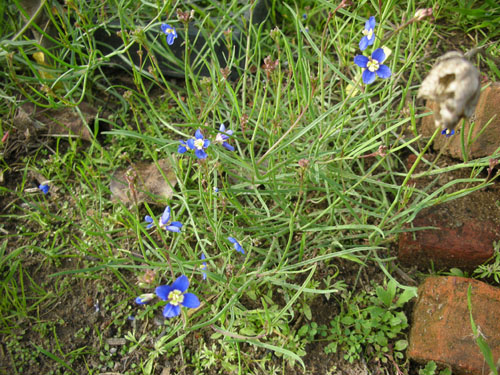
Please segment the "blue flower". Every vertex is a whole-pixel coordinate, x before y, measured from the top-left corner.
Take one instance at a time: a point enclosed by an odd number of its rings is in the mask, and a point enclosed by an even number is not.
[[[181,306],[189,308],[197,308],[200,306],[200,302],[197,296],[192,293],[185,293],[189,286],[189,279],[184,275],[181,276],[175,280],[171,286],[167,285],[161,285],[156,288],[156,294],[159,298],[168,302],[163,311],[164,318],[171,318],[179,315]]]
[[[444,128],[446,129],[442,130],[441,134],[446,136],[447,138],[455,134],[455,130],[453,129]]]
[[[202,271],[203,276],[203,280],[206,280],[207,276],[206,271],[207,267],[207,263],[205,262],[204,261],[200,267],[200,268]],[[201,260],[205,260],[206,258],[204,254],[203,253],[200,257]]]
[[[162,24],[161,27],[162,32],[166,34],[166,38],[167,42],[168,45],[172,45],[177,37],[177,33],[175,29],[175,28],[168,24]]]
[[[48,194],[50,187],[49,185],[45,184],[40,184],[38,187],[42,192],[44,195]]]
[[[235,250],[243,254],[245,254],[245,252],[241,245],[240,244],[236,239],[232,237],[228,237],[229,242],[233,243],[234,245]]]
[[[220,144],[228,150],[230,151],[234,151],[235,150],[233,146],[232,146],[226,142],[233,133],[233,131],[232,130],[228,130],[226,131],[225,125],[222,123],[219,129],[219,133],[216,136],[215,142]]]
[[[145,304],[152,300],[155,296],[153,293],[146,293],[148,294],[143,294],[135,299],[135,302],[140,305]]]
[[[195,138],[193,139],[189,139],[186,144],[191,149],[195,150],[195,154],[198,159],[204,159],[207,157],[207,153],[203,150],[206,149],[210,144],[210,140],[204,138],[203,135],[199,129],[195,132]]]
[[[183,224],[177,221],[171,222],[170,223],[171,215],[171,210],[169,206],[167,206],[164,211],[159,221],[159,227],[166,230],[173,232],[180,232],[181,227],[182,229]],[[154,221],[152,217],[148,215],[145,216],[145,220],[148,224],[149,223],[146,228],[148,229],[154,226]]]
[[[375,40],[375,37],[374,30],[376,23],[375,18],[376,17],[372,16],[365,22],[365,27],[362,33],[363,33],[364,37],[360,40],[359,47],[362,52],[363,51],[369,46],[373,45]]]
[[[148,229],[149,229],[154,226],[154,222],[153,218],[149,215],[147,215],[145,216],[145,220],[148,224],[149,223],[146,227]]]
[[[176,221],[170,223],[171,215],[171,210],[169,206],[167,206],[164,211],[159,221],[159,224],[160,228],[166,229],[166,230],[174,232],[180,232],[180,227],[181,229],[182,225],[180,222]]]
[[[375,79],[377,74],[381,78],[388,78],[391,76],[391,72],[388,66],[382,64],[386,57],[386,56],[382,48],[378,48],[373,52],[371,57],[367,57],[363,55],[357,55],[354,59],[355,64],[364,69],[362,75],[362,79],[365,84],[371,84]]]

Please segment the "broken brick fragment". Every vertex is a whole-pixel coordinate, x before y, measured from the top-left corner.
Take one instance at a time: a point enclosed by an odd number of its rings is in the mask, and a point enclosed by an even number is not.
[[[418,290],[418,299],[414,308],[412,325],[409,338],[408,356],[415,361],[424,364],[431,360],[437,363],[451,367],[454,375],[480,375],[489,373],[489,369],[475,340],[472,330],[467,302],[467,291],[471,284],[471,299],[474,322],[492,351],[494,360],[500,358],[500,289],[474,279],[458,277],[429,277],[420,286]]]

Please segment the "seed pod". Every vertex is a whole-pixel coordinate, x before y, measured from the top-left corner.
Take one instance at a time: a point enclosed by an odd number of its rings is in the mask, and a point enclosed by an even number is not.
[[[429,99],[436,102],[438,110],[434,112],[435,125],[445,130],[447,129],[452,130],[462,118],[468,118],[473,114],[480,95],[480,79],[478,70],[459,52],[455,51],[447,53],[439,58],[423,82],[418,92],[418,97]]]

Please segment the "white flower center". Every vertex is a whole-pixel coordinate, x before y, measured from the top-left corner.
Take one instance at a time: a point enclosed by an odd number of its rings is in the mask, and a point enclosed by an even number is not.
[[[363,35],[367,36],[369,40],[371,40],[373,35],[373,29],[368,29],[370,30],[364,29],[363,31]]]
[[[367,63],[367,67],[369,71],[374,72],[376,72],[378,69],[379,71],[380,64],[377,60],[370,58],[369,57],[369,62]]]
[[[204,144],[204,140],[202,139],[196,139],[194,142],[194,146],[199,150],[203,149]]]
[[[174,29],[166,29],[166,33],[169,34],[173,34],[174,33]]]
[[[180,290],[174,290],[169,293],[168,298],[169,303],[174,306],[177,306],[183,302],[184,298],[184,296]]]
[[[223,137],[221,133],[218,133],[216,136],[215,142],[218,143],[223,143],[224,141]]]

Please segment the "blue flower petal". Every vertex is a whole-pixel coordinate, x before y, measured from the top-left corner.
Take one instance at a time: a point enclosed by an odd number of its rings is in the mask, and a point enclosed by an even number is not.
[[[195,141],[194,139],[190,139],[186,142],[188,146],[191,149],[195,149],[194,141]]]
[[[367,69],[365,69],[362,74],[362,79],[365,84],[370,84],[374,81],[376,77],[376,73],[371,71]]]
[[[224,147],[228,150],[230,151],[234,151],[235,149],[234,147],[226,142],[223,142],[222,145]]]
[[[386,56],[384,51],[382,48],[378,48],[373,52],[371,57],[378,62],[381,63],[385,60]]]
[[[39,188],[42,192],[44,195],[48,194],[50,188],[49,185],[45,184],[41,184],[40,183]]]
[[[164,300],[168,300],[168,296],[171,291],[173,290],[172,286],[166,285],[160,285],[162,286],[158,286],[155,290],[156,294],[160,299]]]
[[[210,144],[210,140],[206,139],[205,138],[203,148],[207,148]]]
[[[135,303],[141,305],[147,303],[147,301],[141,299],[141,297],[137,297],[135,300]]]
[[[204,261],[200,267],[201,271],[202,269],[202,274],[203,280],[206,280],[207,276],[207,274],[208,273],[204,272],[207,268],[207,263],[205,262]],[[201,260],[205,260],[206,258],[204,254],[202,252],[202,255],[200,257]]]
[[[240,244],[236,239],[232,237],[228,237],[229,242],[233,243],[234,245],[235,250],[243,254],[245,254],[245,252],[241,245]]]
[[[226,128],[224,124],[222,123],[219,129],[219,132],[223,134],[222,135],[227,137],[228,136],[232,135],[233,133],[233,131],[231,130],[227,130],[226,132]]]
[[[187,290],[189,286],[189,282],[188,278],[184,275],[182,275],[176,279],[173,283],[171,287],[172,287],[172,290],[178,290],[182,293],[183,293]]]
[[[374,29],[376,25],[376,21],[374,16],[372,16],[366,21],[365,25],[365,29],[367,30]]]
[[[366,36],[364,36],[359,43],[359,47],[361,51],[363,51],[368,47],[369,43],[368,37]]]
[[[144,219],[147,223],[150,223],[145,227],[148,229],[154,226],[154,221],[152,217],[148,215],[146,215]]]
[[[385,79],[390,77],[391,76],[391,72],[389,67],[385,65],[381,64],[383,65],[380,65],[378,71],[377,69],[376,73],[380,78],[384,78]]]
[[[199,150],[201,149],[196,149],[195,152],[196,157],[199,159],[203,159],[207,158],[207,154],[203,149]]]
[[[369,61],[368,57],[367,57],[363,55],[358,55],[354,57],[354,63],[360,67],[363,68],[367,68],[367,65]]]
[[[183,224],[177,221],[176,221],[174,222],[173,222],[169,225],[166,228],[166,230],[173,232],[180,232],[181,228],[182,228]]]
[[[172,318],[176,316],[180,315],[180,306],[176,306],[172,305],[170,303],[166,305],[163,310],[163,316],[166,318]]]
[[[170,221],[171,211],[170,207],[168,206],[167,205],[160,219],[160,225],[165,225]]]
[[[41,190],[44,195],[48,194],[50,187],[48,184],[41,184],[38,186],[39,190]]]
[[[180,153],[182,154],[186,152],[189,146],[188,145],[185,141],[179,140],[180,144],[178,148],[178,153]]]
[[[200,302],[198,298],[195,294],[191,293],[186,293],[182,296],[184,296],[184,299],[182,303],[182,306],[190,308],[197,308],[200,306]]]
[[[161,23],[161,29],[163,33],[167,34],[174,28],[171,25],[163,23],[162,25]]]
[[[200,130],[201,129],[197,129],[195,133],[195,138],[198,139],[204,139],[204,138]]]

